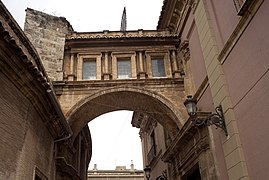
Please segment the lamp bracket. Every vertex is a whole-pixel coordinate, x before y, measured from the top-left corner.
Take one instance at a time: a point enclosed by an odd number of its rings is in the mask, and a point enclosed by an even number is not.
[[[215,108],[215,113],[210,114],[207,118],[199,118],[199,117],[192,120],[192,123],[197,126],[205,125],[210,126],[210,125],[214,125],[217,127],[215,128],[220,128],[224,130],[226,136],[228,136],[228,134],[227,129],[223,112],[221,104]]]

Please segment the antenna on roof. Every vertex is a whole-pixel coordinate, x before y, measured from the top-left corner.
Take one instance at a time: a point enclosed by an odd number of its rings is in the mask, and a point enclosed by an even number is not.
[[[121,31],[125,32],[127,27],[127,22],[126,11],[126,7],[124,7],[124,8],[121,21],[121,26],[120,31]]]

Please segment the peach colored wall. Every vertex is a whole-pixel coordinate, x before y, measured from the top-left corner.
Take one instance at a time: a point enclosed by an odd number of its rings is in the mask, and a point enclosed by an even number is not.
[[[240,39],[224,64],[224,72],[228,82],[232,101],[233,102],[243,149],[246,157],[250,178],[251,179],[268,179],[269,166],[267,165],[269,161],[269,155],[268,153],[269,145],[268,141],[269,137],[269,123],[268,119],[269,115],[269,72],[268,74],[269,66],[269,36],[268,32],[269,26],[268,20],[269,14],[269,1],[264,1],[264,2]],[[227,19],[231,16],[225,15]]]
[[[195,26],[194,25],[193,30],[189,38],[189,42],[190,54],[191,58],[190,59],[191,67],[195,84],[196,90],[200,86],[206,76],[206,70],[201,47],[197,30]]]
[[[240,18],[237,14],[235,7],[233,3],[233,0],[205,0],[207,1],[207,5],[211,19],[214,31],[215,37],[216,35],[216,40],[219,48],[222,49],[224,45],[224,44],[228,39],[238,23]]]
[[[166,149],[165,146],[164,131],[163,126],[162,126],[158,123],[156,128],[155,129],[155,137],[157,149],[157,155],[160,152],[164,153]],[[158,159],[158,163],[156,163],[152,169],[151,176],[152,179],[156,179],[159,176],[163,174],[161,173],[165,170],[167,170],[167,164],[165,163],[160,159]]]

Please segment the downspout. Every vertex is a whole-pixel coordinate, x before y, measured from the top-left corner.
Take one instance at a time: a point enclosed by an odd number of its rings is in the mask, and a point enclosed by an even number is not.
[[[61,109],[60,108],[59,104],[53,91],[50,86],[49,90],[48,88],[47,91],[47,92],[51,101],[52,101],[52,103],[56,111],[59,116],[61,122],[67,130],[68,131],[68,135],[55,140],[54,139],[54,143],[56,143],[70,138],[73,134],[73,133],[64,116]]]

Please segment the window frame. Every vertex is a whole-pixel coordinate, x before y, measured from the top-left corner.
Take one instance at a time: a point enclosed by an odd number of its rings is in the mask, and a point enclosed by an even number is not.
[[[165,78],[167,77],[165,64],[165,60],[164,56],[154,56],[152,57],[151,58],[151,64],[152,78]],[[154,70],[153,61],[162,61],[163,69],[163,74],[161,75],[156,76],[156,73],[155,75]],[[158,73],[160,73],[159,69],[157,69]]]
[[[124,57],[126,58],[120,57],[122,58],[117,58],[117,79],[123,80],[124,79],[131,79],[132,77],[132,69],[131,58],[129,57]],[[129,62],[129,68],[130,66],[129,71],[128,77],[127,78],[127,74],[125,78],[124,76],[125,74],[120,75],[124,77],[120,77],[119,76],[119,71],[120,73],[119,68],[119,63],[122,62]]]
[[[48,178],[44,175],[46,174],[43,174],[40,170],[40,169],[35,166],[34,170],[33,179],[34,180],[48,180]]]
[[[235,8],[237,12],[237,15],[242,16],[244,15],[250,5],[253,0],[233,0]]]
[[[97,80],[97,62],[95,58],[83,58],[82,67],[82,80],[86,81],[93,80]],[[93,77],[95,78],[91,78],[91,75],[90,77],[89,75],[90,78],[89,79],[85,79],[84,76],[84,71],[85,71],[84,67],[84,63],[88,62],[95,62],[95,76],[92,76]],[[89,70],[89,74],[92,74],[90,72]]]

